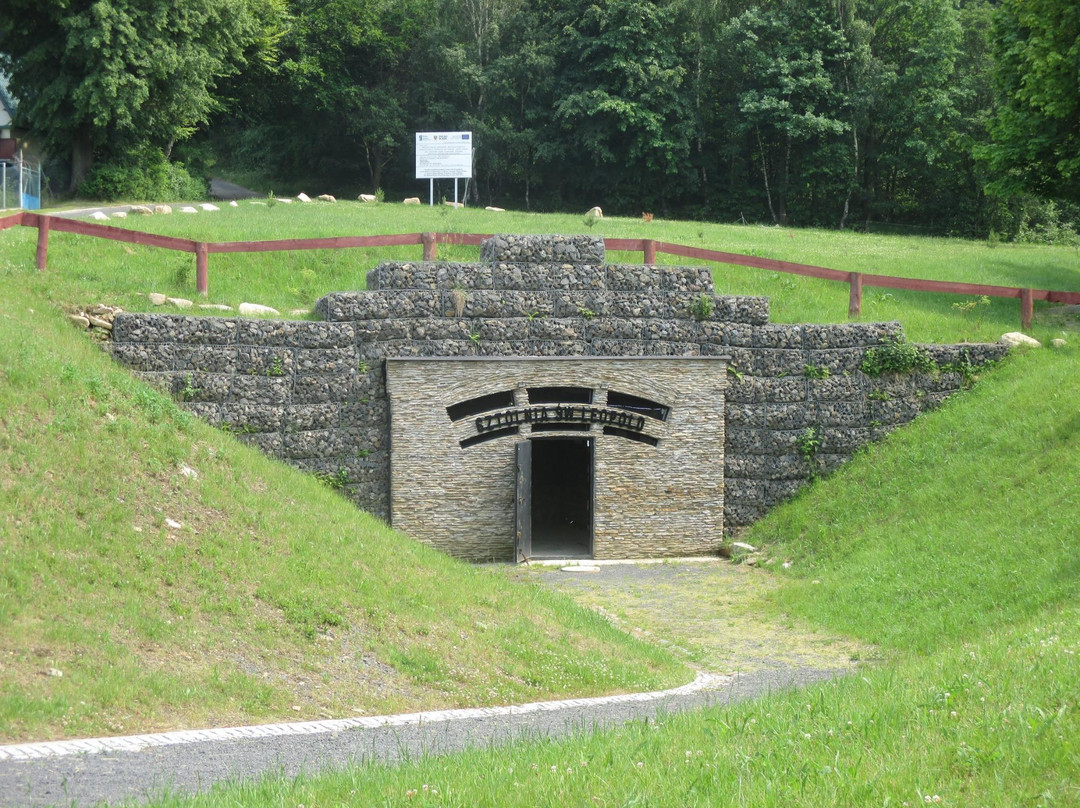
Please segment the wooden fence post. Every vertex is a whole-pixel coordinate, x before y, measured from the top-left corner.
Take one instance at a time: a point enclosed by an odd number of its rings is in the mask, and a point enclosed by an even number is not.
[[[423,261],[433,261],[437,260],[437,245],[435,233],[431,232],[426,232],[421,235],[423,246]]]
[[[1021,290],[1021,308],[1022,330],[1030,330],[1032,324],[1033,314],[1033,297],[1031,289],[1025,288]]]
[[[657,251],[655,241],[651,240],[644,240],[643,255],[643,261],[644,265],[656,265],[656,255]]]
[[[48,216],[37,215],[38,229],[38,234],[36,254],[36,266],[38,270],[45,270],[47,266],[47,261],[48,245],[50,229],[50,220]]]
[[[196,263],[196,273],[197,291],[204,297],[208,296],[208,243],[200,242],[195,245]]]
[[[848,315],[849,319],[854,319],[859,317],[861,313],[862,289],[862,274],[857,272],[850,272],[849,277],[850,288],[849,297],[849,310]]]

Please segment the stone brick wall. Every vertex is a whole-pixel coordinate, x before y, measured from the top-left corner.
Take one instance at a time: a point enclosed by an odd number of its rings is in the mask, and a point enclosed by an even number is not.
[[[858,369],[867,349],[900,332],[899,324],[770,325],[768,299],[715,295],[709,269],[604,264],[601,238],[497,236],[481,249],[487,260],[475,264],[388,262],[369,272],[368,291],[330,294],[315,305],[322,322],[272,321],[125,313],[115,319],[112,348],[114,357],[186,403],[198,415],[286,462],[326,477],[362,507],[386,519],[389,513],[389,416],[383,362],[388,357],[607,357],[728,356],[731,362],[726,404],[726,447],[711,473],[725,480],[725,533],[733,535],[792,493],[815,472],[833,470],[861,446],[932,407],[963,385],[956,372],[869,378]],[[926,346],[943,367],[965,354],[974,366],[1002,356],[1006,349],[998,345]],[[810,459],[797,447],[806,429],[819,436],[820,446]]]

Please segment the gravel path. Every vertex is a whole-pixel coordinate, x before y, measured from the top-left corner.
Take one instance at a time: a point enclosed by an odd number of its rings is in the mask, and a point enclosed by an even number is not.
[[[472,747],[502,744],[515,740],[565,736],[663,714],[750,699],[778,689],[802,686],[851,671],[846,648],[819,638],[816,654],[808,652],[806,637],[794,631],[787,640],[773,626],[770,649],[752,636],[768,626],[752,614],[739,616],[738,603],[754,602],[756,588],[745,586],[743,600],[731,594],[754,573],[722,563],[605,566],[595,573],[515,570],[510,575],[533,577],[590,605],[599,606],[639,633],[666,637],[673,646],[699,664],[728,658],[731,647],[745,655],[739,673],[711,677],[705,689],[689,687],[661,694],[572,701],[485,710],[465,710],[385,719],[382,726],[343,726],[347,722],[332,722],[307,734],[291,733],[157,745],[126,752],[117,748],[26,759],[15,759],[9,747],[0,747],[0,806],[86,805],[147,800],[166,791],[199,792],[220,781],[254,778],[267,773],[293,776],[365,761],[393,762]],[[727,614],[717,614],[718,605],[707,593],[720,597]],[[709,666],[716,674],[727,671]]]

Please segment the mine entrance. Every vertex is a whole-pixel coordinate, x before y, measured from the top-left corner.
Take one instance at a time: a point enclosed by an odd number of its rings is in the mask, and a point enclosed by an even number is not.
[[[517,530],[519,551],[527,557],[540,558],[591,558],[593,551],[593,440],[589,438],[544,438],[518,443],[518,489]]]

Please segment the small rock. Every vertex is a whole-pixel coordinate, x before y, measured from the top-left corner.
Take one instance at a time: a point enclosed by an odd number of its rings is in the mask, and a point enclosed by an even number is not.
[[[165,300],[173,305],[182,309],[187,309],[193,307],[193,301],[186,299],[169,297]]]
[[[305,316],[311,313],[311,309],[296,308],[298,309],[292,309],[288,312],[290,316]]]
[[[594,206],[586,212],[585,216],[589,218],[602,219],[603,217],[602,209],[598,206]]]
[[[198,206],[204,211],[211,212],[218,211],[221,209],[212,203],[204,202]]]
[[[182,528],[182,524],[170,518],[166,518],[165,521],[167,526],[172,529],[178,529]]]
[[[96,327],[111,331],[113,328],[113,324],[107,320],[93,315],[88,315],[89,324]]]
[[[732,547],[749,553],[753,553],[757,552],[757,548],[749,544],[744,542],[737,541],[732,543]]]
[[[1051,340],[1051,346],[1058,349],[1066,347],[1067,343],[1065,339],[1060,338],[1056,338]]]
[[[231,200],[229,203],[230,208],[231,207],[239,207],[239,203],[235,200]]]
[[[262,205],[264,206],[268,203],[264,200],[249,200],[249,204],[256,205]]]
[[[51,667],[45,671],[45,675],[52,677],[58,678],[62,678],[64,674],[61,670]]]
[[[136,205],[129,208],[129,212],[138,215],[152,215],[154,211],[150,207],[141,205]]]
[[[377,196],[370,194],[359,194],[359,200],[366,203],[373,203],[377,201]],[[405,201],[408,203],[408,200]]]
[[[156,306],[160,306],[165,304],[168,300],[167,296],[163,294],[159,293],[149,293],[149,299],[152,304]]]
[[[488,206],[484,208],[486,211],[495,212],[505,212],[504,208],[492,206]]]
[[[291,204],[294,200],[290,198],[276,198],[276,201],[282,203],[287,204]]]
[[[128,217],[128,212],[124,211],[117,211],[112,213],[112,218],[124,219]]]
[[[464,204],[459,202],[451,201],[444,201],[444,205],[455,208],[463,208]]]
[[[336,203],[336,199],[333,195],[329,194],[321,194],[316,198],[320,201],[334,203]]]
[[[279,311],[271,307],[258,304],[244,302],[239,305],[239,313],[243,316],[251,316],[280,315]]]
[[[69,314],[67,316],[70,321],[84,329],[88,329],[90,326],[90,321],[87,317],[80,314]]]
[[[223,304],[199,304],[198,308],[205,310],[226,311],[232,311],[233,309],[231,306]]]
[[[304,192],[300,192],[296,198],[301,202],[307,203],[312,201],[310,197]]]
[[[180,469],[180,473],[187,478],[196,479],[198,478],[198,472],[194,469],[186,465],[181,465]]]
[[[103,220],[108,220],[109,216],[101,211],[94,211],[89,218],[100,221]]]
[[[292,705],[291,708],[294,711],[299,712],[303,709],[298,705]]]
[[[198,211],[195,207],[191,206],[185,206],[180,208],[179,213],[192,214],[198,213]]]
[[[998,341],[1010,347],[1042,347],[1040,342],[1029,336],[1020,332],[1010,332],[1003,335]]]
[[[403,204],[410,205],[421,205],[421,200],[417,197],[412,197],[404,199]]]
[[[156,214],[172,214],[172,208],[168,205],[161,204],[163,205],[155,205],[152,211]]]

